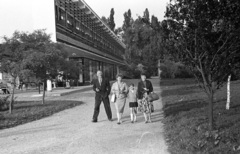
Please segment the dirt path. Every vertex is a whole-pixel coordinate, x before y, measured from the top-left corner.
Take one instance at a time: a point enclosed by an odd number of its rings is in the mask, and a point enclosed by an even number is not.
[[[68,95],[58,99],[79,100],[85,102],[83,105],[67,110],[61,112],[50,117],[13,128],[0,131],[0,153],[3,154],[83,154],[94,153],[98,154],[102,153],[113,154],[111,153],[120,154],[124,153],[139,154],[163,154],[168,153],[166,145],[163,136],[163,125],[161,121],[163,117],[161,100],[154,102],[155,107],[155,111],[152,116],[153,123],[147,124],[144,123],[144,119],[142,114],[138,113],[138,122],[134,124],[130,123],[128,103],[126,106],[124,114],[123,124],[117,125],[114,105],[111,104],[114,122],[109,122],[107,119],[103,104],[101,106],[99,118],[99,123],[91,123],[92,113],[93,115],[94,97],[94,93],[91,91],[86,91],[81,93]],[[160,93],[160,89],[155,79],[153,82],[155,91]]]

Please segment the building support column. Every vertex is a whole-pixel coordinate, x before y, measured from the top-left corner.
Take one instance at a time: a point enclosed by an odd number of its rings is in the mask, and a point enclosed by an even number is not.
[[[102,66],[104,64],[101,62],[99,62],[99,70],[103,71],[103,70]]]
[[[90,78],[90,82],[92,82],[93,78],[93,74],[92,61],[90,59],[89,64],[89,68]]]
[[[117,66],[117,74],[121,73],[120,72],[119,66]]]

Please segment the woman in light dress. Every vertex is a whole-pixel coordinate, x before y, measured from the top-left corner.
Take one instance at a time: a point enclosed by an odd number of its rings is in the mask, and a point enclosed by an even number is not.
[[[122,81],[123,76],[122,74],[118,74],[116,77],[117,81],[114,83],[113,84],[111,90],[112,94],[115,94],[116,98],[115,104],[117,117],[118,121],[117,124],[121,124],[122,122],[121,120],[123,112],[124,112],[124,108],[126,103],[126,99],[128,92],[128,87],[126,83]]]

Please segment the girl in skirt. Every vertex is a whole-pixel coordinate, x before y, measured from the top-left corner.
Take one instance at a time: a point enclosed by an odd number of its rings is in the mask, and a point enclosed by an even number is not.
[[[136,118],[138,104],[137,101],[137,91],[134,86],[134,84],[130,84],[128,96],[129,100],[129,105],[130,111],[131,123],[132,123],[136,122],[137,116]]]

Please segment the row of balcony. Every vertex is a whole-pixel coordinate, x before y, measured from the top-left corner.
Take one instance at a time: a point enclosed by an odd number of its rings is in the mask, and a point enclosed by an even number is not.
[[[110,48],[111,47],[104,44],[99,40],[95,39],[89,35],[89,34],[79,30],[72,26],[67,23],[66,21],[62,20],[57,20],[57,31],[58,31],[63,34],[75,40],[85,44],[89,46],[99,50],[100,51],[115,57],[119,59],[122,59],[121,52],[122,54],[122,51]],[[66,31],[62,31],[59,29],[62,29]]]
[[[61,9],[60,7],[56,6],[56,19],[57,25],[58,25],[67,30],[70,34],[66,34],[69,35],[72,33],[76,35],[71,35],[72,38],[77,40],[92,47],[96,48],[99,50],[114,56],[120,58],[122,54],[123,54],[125,49],[120,45],[116,42],[117,43],[111,43],[101,36],[103,34],[98,34],[102,32],[100,31],[95,31],[95,32],[83,23],[82,23],[74,18],[68,13]]]

